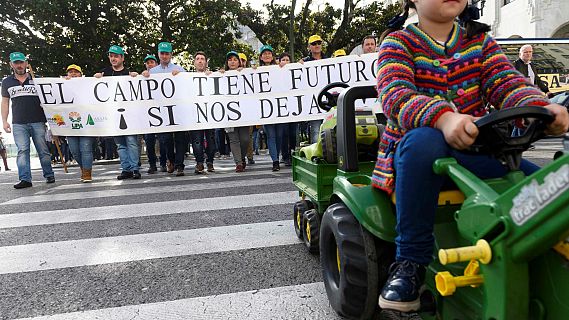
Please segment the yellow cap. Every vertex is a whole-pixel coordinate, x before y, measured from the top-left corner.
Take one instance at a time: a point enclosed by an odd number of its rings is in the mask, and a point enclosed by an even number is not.
[[[72,69],[79,71],[82,75],[83,73],[81,67],[75,64],[73,64],[69,65],[66,69],[66,72]]]
[[[246,55],[243,53],[238,53],[239,58],[246,61],[248,60]]]
[[[310,44],[317,41],[322,41],[322,38],[318,35],[313,35],[311,36],[310,36],[308,40],[308,44]]]
[[[333,57],[347,56],[346,55],[346,53],[344,49],[339,49],[334,52]]]

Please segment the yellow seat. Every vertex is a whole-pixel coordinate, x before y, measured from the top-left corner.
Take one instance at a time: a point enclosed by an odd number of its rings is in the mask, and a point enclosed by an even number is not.
[[[465,198],[463,193],[461,191],[457,190],[448,190],[444,191],[440,191],[438,201],[438,206],[453,205],[459,205],[463,203]],[[395,204],[396,202],[396,197],[394,192],[391,197],[392,203]]]

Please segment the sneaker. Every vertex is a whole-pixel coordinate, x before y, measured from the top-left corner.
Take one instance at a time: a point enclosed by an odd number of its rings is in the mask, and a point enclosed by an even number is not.
[[[247,165],[246,159],[244,157],[241,162],[243,167],[243,169],[245,169]]]
[[[242,164],[240,163],[236,164],[236,167],[235,172],[244,172],[244,168]]]
[[[280,166],[279,161],[273,161],[272,171],[275,172],[280,170]]]
[[[133,178],[133,173],[129,171],[122,171],[120,175],[118,176],[117,177],[118,180],[121,180]]]
[[[157,168],[155,167],[150,167],[147,172],[149,174],[153,174],[157,172]]]
[[[167,170],[166,166],[161,166],[160,168],[160,172],[167,172]]]
[[[390,266],[389,277],[381,292],[378,303],[379,307],[383,309],[389,309],[404,312],[410,312],[420,310],[420,290],[425,278],[425,267],[411,261],[405,260],[404,261],[396,262]]]
[[[204,173],[204,167],[203,163],[199,163],[197,164],[196,164],[195,168],[195,172],[196,174],[200,174]]]
[[[140,170],[136,170],[132,172],[132,178],[135,179],[141,179],[141,175],[139,171]]]
[[[182,168],[178,168],[176,171],[176,176],[182,176],[186,175],[184,173],[184,169]],[[203,168],[203,165],[202,166]],[[202,170],[203,172],[203,169]]]
[[[21,189],[25,188],[32,187],[32,183],[24,180],[21,180],[21,181],[13,186],[16,189]]]
[[[170,161],[168,159],[167,164],[167,172],[169,173],[173,173],[175,169],[174,164]]]
[[[207,163],[207,172],[215,172],[215,170],[213,164],[214,163]]]
[[[219,159],[221,156],[222,155],[218,152],[215,152],[214,157],[214,158]]]
[[[255,160],[252,158],[248,158],[248,164],[255,164]]]
[[[46,178],[46,183],[48,184],[55,183],[55,177],[53,176],[49,177]]]

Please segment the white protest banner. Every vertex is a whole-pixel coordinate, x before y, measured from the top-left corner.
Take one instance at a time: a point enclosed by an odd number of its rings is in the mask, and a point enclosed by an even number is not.
[[[284,67],[272,66],[210,74],[186,72],[174,76],[170,74],[154,74],[147,78],[141,76],[133,77],[127,76],[95,78],[88,77],[67,79],[59,78],[35,78],[35,85],[46,116],[54,134],[65,136],[112,136],[218,128],[223,128],[276,123],[305,121],[325,118],[325,112],[319,108],[316,98],[321,88],[332,82],[344,82],[350,85],[375,85],[377,53],[359,56],[348,56],[310,62],[289,64]]]

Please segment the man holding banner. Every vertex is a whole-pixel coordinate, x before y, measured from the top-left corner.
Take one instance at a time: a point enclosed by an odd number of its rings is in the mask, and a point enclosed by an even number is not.
[[[125,135],[114,137],[121,164],[122,172],[117,178],[118,180],[129,179],[140,179],[141,177],[139,170],[139,145],[137,135]],[[124,51],[122,47],[113,44],[108,51],[108,56],[111,66],[106,67],[100,72],[95,74],[94,77],[99,78],[106,76],[117,76],[130,75],[134,77],[138,75],[136,72],[130,72],[124,65]]]
[[[328,58],[322,53],[322,46],[323,42],[322,38],[318,35],[311,35],[308,40],[308,47],[309,55],[303,58],[302,58],[300,62],[304,62],[324,59]],[[313,120],[309,121],[310,135],[310,142],[313,143],[317,142],[320,131],[320,125],[322,124],[323,120]]]
[[[187,146],[186,131],[175,131],[177,132],[160,133],[159,138],[166,147],[168,163],[168,173],[173,173],[176,169],[176,176],[184,176],[184,159]],[[143,72],[143,76],[147,77],[151,74],[168,73],[175,75],[181,72],[185,72],[184,68],[171,62],[172,58],[172,44],[169,42],[160,42],[158,46],[158,52],[160,63],[155,67],[149,70]]]
[[[9,102],[12,101],[12,114],[13,136],[18,149],[17,160],[19,183],[15,184],[14,188],[18,189],[27,188],[32,186],[32,179],[30,163],[30,137],[32,139],[40,160],[44,177],[47,183],[55,183],[54,173],[51,164],[51,158],[48,146],[44,138],[46,130],[46,119],[37,94],[31,74],[27,71],[28,65],[27,59],[23,53],[19,52],[12,52],[10,55],[10,65],[14,74],[7,77],[2,81],[1,90],[2,97],[1,110],[4,131],[8,133],[12,132],[12,128],[8,122],[9,108]]]

